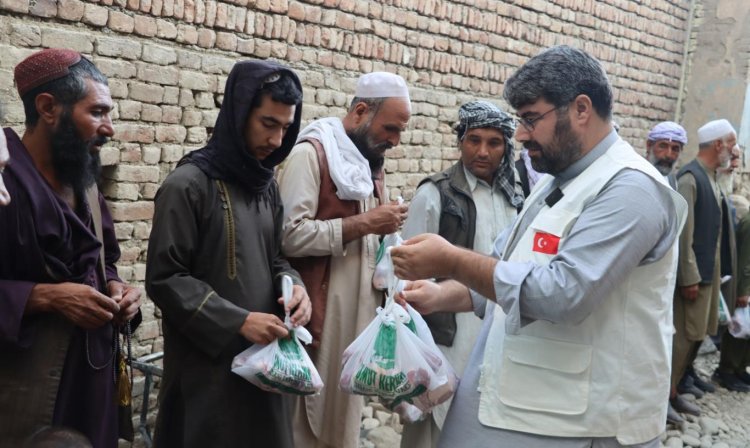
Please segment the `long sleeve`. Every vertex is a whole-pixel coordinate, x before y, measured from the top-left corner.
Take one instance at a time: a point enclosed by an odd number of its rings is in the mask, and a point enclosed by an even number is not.
[[[738,278],[737,295],[738,297],[750,295],[750,214],[744,217],[740,222],[737,229],[738,257]]]
[[[104,198],[100,192],[99,198],[102,222],[102,227],[103,241],[105,252],[105,267],[106,279],[105,283],[111,281],[121,281],[117,271],[116,264],[122,254],[117,241],[112,218]]]
[[[402,228],[401,237],[405,240],[423,233],[438,233],[440,222],[441,206],[439,189],[431,182],[427,182],[418,188],[409,206],[408,217]]]
[[[284,274],[289,275],[292,279],[294,284],[305,287],[297,271],[293,269],[282,253],[283,229],[284,209],[281,198],[276,188],[275,190],[277,207],[274,211],[274,252],[272,266],[273,280],[278,289],[280,289],[280,280]],[[277,295],[281,295],[281,291],[279,290]]]
[[[196,259],[196,251],[202,239],[212,234],[198,226],[206,203],[205,190],[210,181],[204,178],[204,185],[199,185],[199,180],[192,178],[184,172],[170,175],[159,190],[155,199],[155,211],[149,244],[146,277],[146,289],[153,301],[161,308],[164,320],[177,329],[198,348],[212,356],[217,356],[236,335],[249,312],[222,297],[206,282],[194,276],[194,271],[199,264],[213,261]]]
[[[681,194],[688,204],[686,221],[680,236],[679,243],[679,256],[677,278],[677,286],[688,286],[700,283],[701,279],[693,249],[695,210],[697,187],[695,179],[691,173],[686,173],[678,179],[677,191]]]
[[[316,151],[310,143],[299,143],[293,150],[285,162],[279,177],[279,187],[284,207],[284,217],[282,251],[287,257],[328,256],[344,256],[344,249],[342,227],[342,219],[316,220],[320,187],[320,175]]]
[[[513,321],[527,324],[534,320],[543,320],[559,323],[576,323],[586,318],[614,286],[629,272],[638,266],[648,264],[661,258],[670,249],[680,225],[668,193],[640,172],[624,170],[612,179],[592,202],[581,213],[557,254],[546,267],[529,262],[514,262],[502,261],[497,264],[494,273],[495,299]],[[643,207],[643,203],[654,204],[650,207]],[[496,254],[502,249],[496,245]]]

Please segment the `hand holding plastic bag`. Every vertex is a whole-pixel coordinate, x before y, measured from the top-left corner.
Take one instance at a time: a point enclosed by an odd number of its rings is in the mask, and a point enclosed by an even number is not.
[[[372,279],[373,287],[377,290],[386,292],[387,288],[388,276],[392,274],[392,266],[385,256],[388,248],[400,246],[403,241],[398,233],[393,233],[385,236],[379,247],[376,257],[376,267]],[[399,196],[397,199],[399,205],[403,204],[403,198]]]
[[[730,334],[736,338],[741,339],[750,339],[750,307],[746,306],[736,308],[733,316],[729,325]]]
[[[382,262],[386,270],[385,283],[388,293],[385,308],[379,308],[377,316],[344,352],[342,362],[343,367],[339,385],[342,390],[355,394],[379,396],[390,409],[394,409],[409,422],[419,420],[436,405],[448,399],[455,390],[457,379],[453,370],[432,340],[431,334],[427,326],[414,310],[405,309],[393,301],[395,294],[403,288],[403,282],[394,276],[390,249],[386,249]]]
[[[232,372],[242,377],[258,387],[269,392],[303,395],[309,395],[317,393],[322,389],[323,383],[319,374],[300,341],[310,344],[312,340],[311,334],[303,327],[293,328],[288,312],[285,317],[285,324],[289,330],[289,337],[278,339],[267,345],[255,344],[236,356],[233,360],[231,368]],[[282,293],[285,305],[291,300],[293,284],[290,276],[284,275],[282,279]]]

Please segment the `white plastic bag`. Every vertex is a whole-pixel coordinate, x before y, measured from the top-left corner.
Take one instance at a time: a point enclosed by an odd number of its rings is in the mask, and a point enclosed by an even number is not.
[[[750,307],[746,306],[747,307],[737,307],[729,325],[730,334],[736,338],[741,339],[750,339]]]
[[[398,247],[403,241],[399,234],[396,232],[385,236],[378,249],[376,256],[376,267],[372,279],[373,287],[377,290],[386,292],[389,272],[392,271],[392,266],[389,266],[385,256],[387,249],[391,247]],[[399,205],[403,204],[403,198],[399,196],[397,199]]]
[[[718,323],[721,325],[728,325],[731,319],[726,302],[721,292],[719,292],[720,300],[719,304]]]
[[[412,423],[424,419],[434,407],[444,402],[454,395],[458,384],[458,377],[450,364],[435,343],[428,326],[420,314],[407,303],[407,311],[411,320],[406,324],[434,354],[441,359],[440,365],[436,370],[428,389],[425,393],[415,397],[411,402],[404,400],[397,402],[382,400],[386,407],[396,412],[407,422]]]
[[[394,301],[395,294],[403,289],[403,282],[395,277],[389,249],[385,249],[383,264],[388,274],[385,278],[388,291],[385,308],[378,308],[376,317],[343,353],[342,372],[339,385],[341,389],[348,393],[379,396],[390,409],[397,411],[406,421],[418,421],[436,405],[448,399],[455,390],[457,379],[453,370],[435,344],[424,320],[410,307],[406,310]]]
[[[288,313],[285,318],[285,324],[289,330],[289,337],[277,339],[267,345],[255,344],[239,354],[234,358],[231,366],[232,372],[242,377],[258,387],[269,392],[303,395],[317,394],[323,388],[323,383],[318,372],[300,341],[310,344],[312,340],[311,334],[303,327],[294,328]],[[290,277],[285,274],[282,278],[282,292],[285,305],[291,299],[293,285]]]

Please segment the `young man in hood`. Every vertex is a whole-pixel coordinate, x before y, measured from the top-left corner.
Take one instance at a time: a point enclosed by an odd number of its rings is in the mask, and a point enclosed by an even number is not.
[[[283,274],[291,275],[295,283],[292,302],[286,307],[295,326],[307,324],[311,311],[310,302],[298,275],[281,256],[282,205],[272,171],[290,152],[300,127],[302,89],[297,76],[287,68],[271,62],[246,61],[235,64],[227,80],[224,99],[212,136],[204,148],[186,155],[162,185],[155,199],[155,213],[149,246],[146,279],[146,290],[162,312],[165,348],[164,375],[160,393],[160,408],[155,431],[155,445],[166,447],[234,447],[247,445],[292,448],[291,416],[283,396],[263,391],[232,372],[230,368],[233,358],[252,344],[266,344],[289,334],[282,320],[285,310],[282,305],[280,280]]]

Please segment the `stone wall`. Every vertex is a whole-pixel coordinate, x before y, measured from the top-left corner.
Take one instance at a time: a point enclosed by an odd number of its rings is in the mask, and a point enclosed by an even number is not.
[[[244,58],[274,58],[296,68],[304,84],[304,120],[344,114],[359,73],[381,70],[397,72],[410,83],[414,114],[401,146],[390,151],[386,166],[391,195],[410,198],[419,179],[452,163],[457,157],[451,126],[461,103],[478,97],[501,103],[503,83],[520,64],[545,47],[564,43],[584,48],[603,61],[616,90],[615,120],[622,126],[621,133],[640,148],[650,125],[674,117],[680,81],[689,4],[681,0],[512,0],[395,0],[373,1],[339,0],[88,0],[0,0],[0,100],[8,106],[4,124],[22,131],[23,111],[12,84],[12,68],[24,57],[43,47],[72,47],[90,57],[108,77],[114,103],[115,140],[101,153],[105,166],[103,190],[109,201],[123,253],[119,268],[124,280],[142,285],[154,195],[160,183],[184,153],[205,143],[217,115],[227,74],[236,60]],[[162,350],[158,312],[147,299],[143,305],[144,321],[137,334],[136,356]]]

